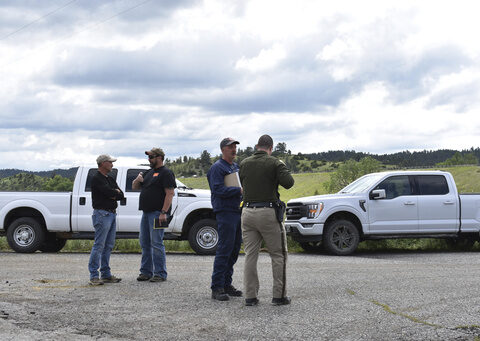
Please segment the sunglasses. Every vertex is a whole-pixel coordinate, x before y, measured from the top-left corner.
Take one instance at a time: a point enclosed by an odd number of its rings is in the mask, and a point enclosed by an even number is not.
[[[159,156],[157,155],[148,155],[148,159],[153,159]]]

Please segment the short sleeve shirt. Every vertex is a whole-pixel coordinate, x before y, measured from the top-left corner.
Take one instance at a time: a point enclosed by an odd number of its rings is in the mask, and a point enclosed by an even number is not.
[[[143,176],[144,179],[139,199],[139,210],[146,211],[146,212],[159,211],[163,209],[166,193],[164,188],[177,188],[176,184],[175,177],[172,171],[164,166],[157,168],[148,170]],[[171,207],[169,211],[170,214]]]

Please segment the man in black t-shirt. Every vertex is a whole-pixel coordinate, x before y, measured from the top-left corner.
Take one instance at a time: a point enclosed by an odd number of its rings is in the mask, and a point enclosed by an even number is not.
[[[167,215],[171,215],[171,206],[176,186],[175,176],[172,171],[165,167],[163,163],[165,155],[162,149],[158,148],[153,148],[145,153],[148,157],[151,169],[144,173],[140,173],[133,182],[132,189],[141,189],[139,200],[139,210],[143,211],[140,227],[139,239],[142,250],[142,255],[140,273],[136,280],[141,281],[161,282],[167,280],[166,259],[166,255],[163,241],[164,233],[164,229],[154,229],[154,220],[158,218],[160,222],[167,221]]]
[[[124,195],[113,178],[107,174],[113,169],[113,163],[117,160],[108,155],[101,155],[97,158],[98,170],[92,178],[91,185],[91,191],[93,211],[92,220],[95,231],[94,244],[91,251],[88,267],[90,274],[90,285],[102,285],[105,283],[119,283],[121,279],[111,274],[109,265],[110,255],[115,243],[116,233],[116,216],[117,200],[123,199]],[[100,268],[101,278],[99,278],[99,266]]]

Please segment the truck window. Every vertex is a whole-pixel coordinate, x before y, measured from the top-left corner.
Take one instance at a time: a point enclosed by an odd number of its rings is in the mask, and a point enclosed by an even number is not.
[[[144,169],[130,169],[127,171],[126,184],[126,192],[139,192],[142,190],[140,189],[136,190],[132,189],[132,184],[133,180],[137,177],[140,172],[144,172],[145,174],[146,170]]]
[[[415,177],[418,185],[419,195],[443,195],[449,193],[449,190],[447,182],[444,176],[440,175],[418,175]]]
[[[99,169],[95,168],[93,168],[88,171],[88,173],[87,178],[85,186],[85,192],[91,192],[91,184],[92,178],[97,171]],[[116,180],[118,171],[118,169],[113,168],[111,172],[108,174]]]
[[[386,193],[386,199],[392,199],[397,197],[407,195],[412,195],[412,190],[408,176],[393,176],[384,180],[374,188],[374,190],[379,189],[384,189]]]

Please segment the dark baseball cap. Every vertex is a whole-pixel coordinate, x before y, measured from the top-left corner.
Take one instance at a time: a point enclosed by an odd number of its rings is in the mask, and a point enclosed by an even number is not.
[[[145,151],[146,156],[147,155],[160,156],[164,157],[165,155],[164,151],[160,148],[154,147],[149,151]]]
[[[228,146],[232,144],[240,144],[240,142],[239,142],[234,139],[230,137],[226,137],[221,141],[220,146],[221,149],[226,146]]]

